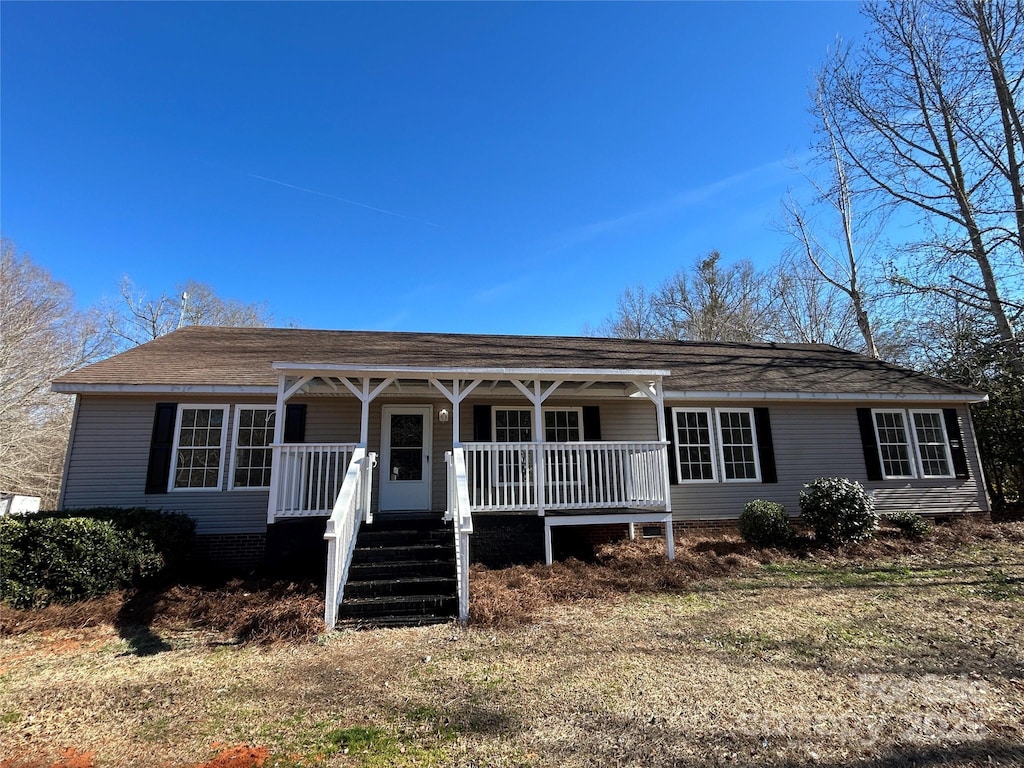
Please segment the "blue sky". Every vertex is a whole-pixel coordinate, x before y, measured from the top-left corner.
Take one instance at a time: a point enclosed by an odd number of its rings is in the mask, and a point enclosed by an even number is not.
[[[622,287],[637,283],[656,284],[699,255],[718,248],[725,258],[773,263],[788,242],[775,228],[781,196],[801,183],[790,165],[806,156],[812,133],[806,90],[836,35],[854,40],[866,29],[855,3],[383,3],[3,3],[0,9],[0,224],[5,235],[72,288],[83,307],[113,294],[122,274],[157,294],[191,278],[212,284],[223,297],[266,302],[277,317],[309,327],[572,335],[608,316]]]

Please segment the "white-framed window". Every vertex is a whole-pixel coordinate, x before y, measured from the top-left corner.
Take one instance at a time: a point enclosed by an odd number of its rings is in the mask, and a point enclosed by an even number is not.
[[[911,451],[910,437],[906,428],[906,414],[905,410],[889,409],[874,409],[872,413],[883,476],[887,479],[910,478],[916,477]]]
[[[533,410],[495,407],[492,410],[492,427],[494,442],[533,442]],[[553,407],[541,409],[545,433],[544,438],[545,442],[580,442],[583,438],[583,427],[582,408],[578,407],[560,408]]]
[[[913,423],[918,456],[922,475],[926,477],[954,477],[951,453],[942,410],[910,410],[910,416]]]
[[[272,461],[272,445],[274,437],[276,417],[276,407],[269,406],[237,405],[235,409],[231,471],[231,488],[244,488],[255,489],[268,488],[271,483]]]
[[[755,432],[753,409],[716,409],[719,432],[722,474],[724,481],[760,481],[759,460]]]
[[[716,469],[715,450],[712,425],[713,415],[711,408],[684,409],[673,408],[673,428],[676,436],[678,465],[678,477],[680,482],[714,482],[718,479]]]
[[[225,448],[227,436],[227,405],[206,405],[180,404],[178,408],[169,485],[169,491],[200,490],[219,490],[222,486]]]
[[[873,409],[872,416],[884,479],[910,479],[920,477],[940,478],[953,476],[951,454],[942,410]]]
[[[677,454],[677,472],[680,483],[736,482],[759,482],[761,478],[753,408],[706,408],[672,408],[673,424]]]
[[[493,438],[495,442],[532,442],[532,426],[533,412],[529,410],[500,408],[496,407],[493,410],[492,426]]]
[[[492,433],[495,442],[526,443],[533,442],[533,423],[534,411],[527,409],[492,407]],[[562,408],[553,407],[541,409],[544,428],[544,442],[549,443],[581,442],[583,438],[582,407]],[[499,484],[513,484],[531,481],[533,469],[531,456],[533,449],[520,449],[500,450],[495,467],[495,481]],[[577,477],[578,469],[574,457],[555,455],[548,458],[547,473],[550,480],[568,480]]]

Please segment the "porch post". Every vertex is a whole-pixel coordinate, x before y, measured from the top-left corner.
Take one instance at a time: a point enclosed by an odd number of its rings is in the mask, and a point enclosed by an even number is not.
[[[271,482],[268,497],[268,507],[267,520],[268,524],[273,524],[275,520],[278,502],[278,491],[280,475],[282,470],[281,461],[281,450],[279,446],[283,439],[285,415],[285,404],[286,376],[282,373],[279,377],[278,390],[276,402],[274,435],[272,453]]]
[[[534,382],[534,424],[535,448],[535,464],[536,500],[539,516],[545,516],[544,499],[545,485],[544,456],[542,443],[544,434],[543,427],[541,381],[538,377]],[[545,525],[546,537],[546,552],[548,565],[551,562],[550,528]]]
[[[668,460],[669,446],[664,446],[663,455],[663,465],[662,470],[664,479],[665,509],[667,516],[665,527],[666,546],[667,556],[670,561],[675,559],[673,525],[671,513],[671,487]],[[655,390],[656,422],[658,426],[659,441],[663,443],[667,442],[667,433],[664,415],[664,398],[662,380],[658,379],[655,383]]]
[[[365,376],[362,380],[361,410],[360,433],[360,443],[365,448],[368,444],[368,426],[369,414],[370,392],[370,378]]]

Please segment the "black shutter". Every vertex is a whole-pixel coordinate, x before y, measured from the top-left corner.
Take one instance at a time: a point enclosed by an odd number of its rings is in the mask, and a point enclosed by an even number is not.
[[[957,409],[953,408],[943,409],[943,413],[955,477],[966,480],[970,477],[966,452],[963,443]]]
[[[760,407],[754,409],[754,422],[760,465],[761,483],[778,483],[769,412],[768,408]]]
[[[871,408],[857,408],[857,415],[868,481],[878,481],[884,479],[874,430],[873,418]]]
[[[672,407],[665,407],[664,412],[666,428],[666,435],[669,442],[669,446],[667,446],[669,471],[669,480],[672,485],[679,484],[678,474],[677,457],[675,446],[677,439],[673,425],[672,411]]]
[[[486,405],[478,404],[473,406],[473,440],[477,442],[488,442],[492,441],[491,417],[491,405]]]
[[[169,476],[172,454],[177,407],[176,403],[156,403],[145,489],[146,494],[168,493]]]
[[[306,404],[297,404],[286,404],[285,419],[283,439],[285,443],[300,443],[305,442]]]
[[[582,406],[582,414],[583,440],[588,441],[601,441],[601,435],[599,406]]]

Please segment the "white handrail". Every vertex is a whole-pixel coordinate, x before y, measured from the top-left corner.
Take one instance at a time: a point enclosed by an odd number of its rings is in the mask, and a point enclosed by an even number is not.
[[[338,608],[341,602],[361,521],[372,522],[371,507],[372,472],[377,458],[375,453],[367,453],[364,446],[357,446],[354,451],[330,517],[327,522],[324,537],[328,543],[324,622],[329,630],[336,626]]]
[[[529,443],[464,443],[468,473],[468,490],[473,511],[529,510],[537,508],[536,492],[533,480],[537,473],[537,457],[543,462],[543,503],[546,510],[571,510],[605,508],[667,509],[667,479],[665,475],[667,441],[591,441],[585,442]]]
[[[358,445],[354,443],[298,443],[294,444],[273,444],[272,449],[273,453],[274,479],[271,499],[270,522],[279,517],[300,517],[326,514],[331,511],[340,491],[352,455]]]
[[[473,524],[465,450],[462,446],[456,445],[452,451],[446,452],[445,459],[448,466],[448,506],[444,518],[452,522],[455,541],[456,557],[456,571],[458,592],[459,620],[464,623],[469,619],[469,535],[473,533]]]

